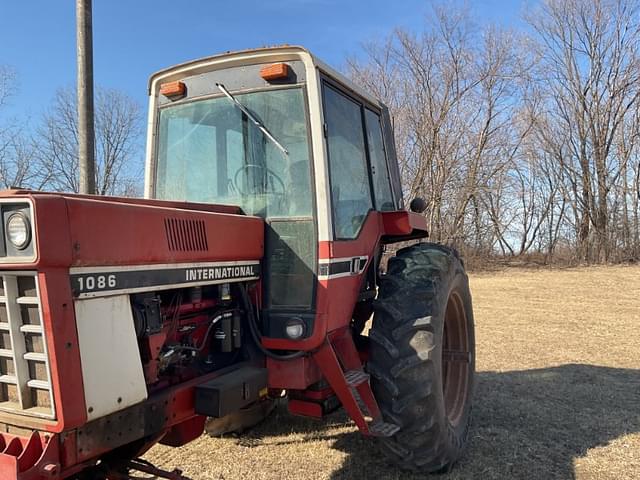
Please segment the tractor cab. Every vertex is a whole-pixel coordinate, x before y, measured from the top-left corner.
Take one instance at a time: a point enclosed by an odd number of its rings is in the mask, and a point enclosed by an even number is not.
[[[403,210],[403,200],[388,113],[383,105],[301,47],[280,47],[225,54],[180,65],[153,75],[150,81],[150,114],[145,193],[147,198],[235,205],[246,214],[262,217],[266,223],[264,268],[265,272],[263,311],[266,338],[303,341],[315,335],[317,314],[329,313],[330,306],[322,304],[318,279],[358,274],[371,265],[372,249],[379,240],[376,213]],[[293,317],[299,325],[290,327],[294,338],[287,334],[287,324]],[[355,279],[349,290],[357,290],[362,286]],[[340,317],[352,314],[341,308]],[[365,229],[368,220],[377,227]]]

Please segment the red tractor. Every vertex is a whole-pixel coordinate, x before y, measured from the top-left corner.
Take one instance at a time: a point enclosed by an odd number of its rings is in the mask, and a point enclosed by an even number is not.
[[[381,438],[380,446],[403,469],[426,472],[448,469],[460,457],[468,435],[474,375],[473,315],[467,277],[456,251],[434,244],[415,241],[427,237],[425,217],[405,209],[388,110],[385,106],[300,47],[277,47],[225,54],[172,67],[151,76],[145,200],[11,190],[0,194],[1,229],[0,254],[0,479],[127,478],[130,468],[165,475],[137,458],[157,442],[179,447],[201,435],[206,419],[240,415],[275,396],[287,395],[291,413],[319,418],[342,406],[363,434]],[[383,263],[386,245],[409,241],[410,245]],[[373,314],[371,329],[364,327]]]

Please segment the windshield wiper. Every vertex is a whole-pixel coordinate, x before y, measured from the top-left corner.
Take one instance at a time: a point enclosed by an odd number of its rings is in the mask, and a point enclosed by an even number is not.
[[[221,92],[235,105],[253,122],[256,126],[284,155],[288,157],[289,153],[286,149],[268,130],[262,123],[258,118],[257,118],[241,103],[228,91],[224,85],[220,83],[216,83],[216,85]]]

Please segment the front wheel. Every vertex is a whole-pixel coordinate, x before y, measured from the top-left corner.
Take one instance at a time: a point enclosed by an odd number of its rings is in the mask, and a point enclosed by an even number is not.
[[[429,243],[422,243],[399,250],[389,261],[387,273],[381,280],[378,298],[375,302],[373,324],[369,334],[371,347],[368,368],[372,378],[372,388],[385,420],[400,425],[400,430],[393,437],[382,440],[383,448],[401,468],[421,472],[448,471],[460,457],[466,445],[470,423],[475,367],[475,347],[472,305],[467,276],[456,252],[443,246]]]

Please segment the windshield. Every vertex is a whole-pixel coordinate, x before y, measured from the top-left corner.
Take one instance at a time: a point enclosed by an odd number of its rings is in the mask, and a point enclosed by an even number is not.
[[[312,213],[306,109],[301,87],[232,95],[286,148],[286,154],[236,105],[225,96],[167,107],[160,110],[156,188],[156,198],[176,200],[238,205],[248,214],[265,217],[310,217]]]

